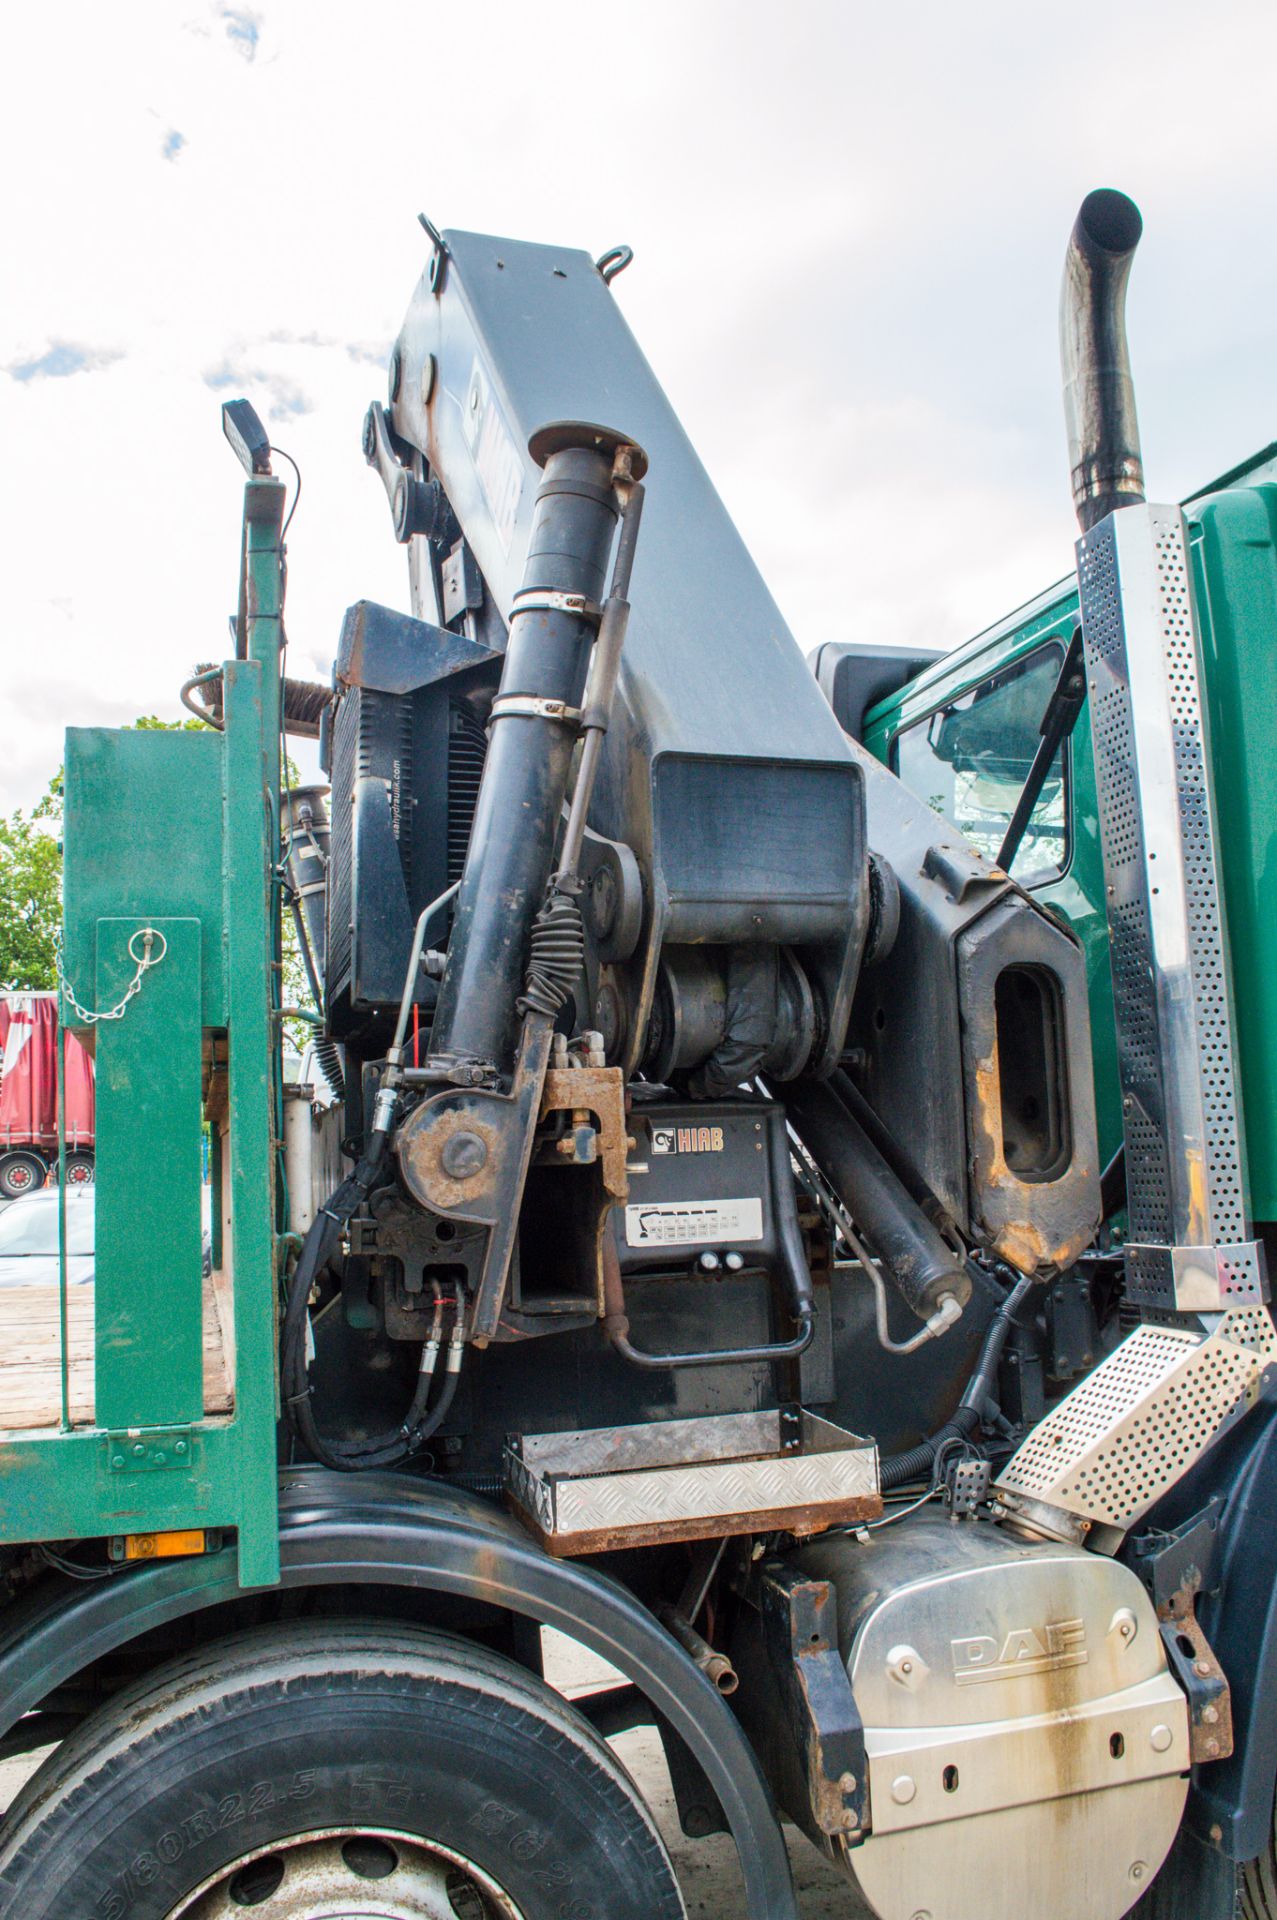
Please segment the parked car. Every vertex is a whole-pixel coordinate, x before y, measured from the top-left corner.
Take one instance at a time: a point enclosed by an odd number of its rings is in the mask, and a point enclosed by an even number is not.
[[[0,1213],[0,1287],[59,1282],[59,1215],[57,1191],[47,1189],[14,1201]],[[94,1273],[94,1236],[95,1196],[93,1190],[69,1188],[66,1195],[67,1283],[78,1286],[92,1281]]]

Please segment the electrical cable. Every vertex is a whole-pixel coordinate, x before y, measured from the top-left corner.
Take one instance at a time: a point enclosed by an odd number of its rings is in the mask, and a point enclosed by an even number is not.
[[[958,1440],[969,1445],[983,1422],[985,1404],[991,1397],[994,1377],[1014,1321],[1014,1315],[1036,1283],[1032,1276],[1024,1275],[999,1304],[987,1328],[977,1362],[955,1414],[934,1433],[906,1452],[883,1458],[880,1463],[880,1484],[884,1492],[925,1475],[934,1476],[938,1471],[940,1457],[947,1446]]]
[[[125,1570],[125,1566],[107,1563],[97,1568],[89,1568],[62,1555],[47,1545],[40,1545],[37,1549],[39,1557],[56,1570],[73,1579],[85,1582],[92,1582],[108,1579]]]
[[[271,443],[270,451],[287,461],[294,473],[296,482],[293,499],[281,529],[281,541],[286,537],[288,529],[301,497],[302,483],[300,468],[294,458],[279,446]]]

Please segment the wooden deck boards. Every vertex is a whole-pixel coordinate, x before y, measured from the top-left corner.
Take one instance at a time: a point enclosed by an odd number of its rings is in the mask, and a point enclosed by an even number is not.
[[[0,1433],[58,1427],[61,1415],[59,1304],[57,1285],[34,1285],[0,1289]],[[94,1412],[93,1285],[89,1283],[68,1288],[69,1400],[73,1425],[92,1425]],[[205,1413],[227,1413],[233,1408],[230,1375],[212,1279],[204,1280],[203,1352]]]

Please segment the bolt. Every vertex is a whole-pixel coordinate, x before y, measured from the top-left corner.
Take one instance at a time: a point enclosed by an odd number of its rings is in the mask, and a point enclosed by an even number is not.
[[[1217,1739],[1211,1736],[1205,1743],[1205,1750],[1208,1758],[1217,1758],[1221,1751],[1221,1742]]]
[[[122,1454],[117,1454],[112,1457],[111,1463],[114,1470],[122,1470],[126,1462]]]
[[[1132,1881],[1138,1884],[1145,1878],[1148,1872],[1147,1864],[1138,1860],[1131,1865],[1129,1872],[1129,1876]]]
[[[931,1910],[919,1909],[911,1916],[911,1920],[932,1920]]]
[[[1219,1716],[1218,1711],[1214,1705],[1208,1705],[1203,1709],[1201,1717],[1203,1722],[1208,1725],[1214,1726],[1218,1722]]]
[[[1209,1677],[1211,1672],[1210,1664],[1207,1661],[1199,1660],[1194,1663],[1194,1673],[1201,1677]]]
[[[1173,1736],[1171,1729],[1164,1724],[1158,1724],[1150,1731],[1150,1741],[1154,1751],[1161,1753],[1166,1752],[1172,1746]]]
[[[146,1452],[145,1444],[139,1441],[133,1445],[132,1452],[135,1457],[143,1457]]]
[[[904,1806],[910,1804],[916,1795],[916,1784],[913,1778],[905,1773],[893,1779],[891,1790],[893,1800],[899,1805]]]
[[[178,1440],[175,1444],[174,1452],[180,1457],[185,1455],[188,1449],[186,1440]]]
[[[838,1782],[840,1790],[845,1794],[852,1794],[856,1791],[857,1783],[855,1775],[848,1771],[841,1775]]]
[[[474,1132],[462,1130],[452,1134],[443,1144],[440,1155],[440,1164],[444,1174],[455,1180],[465,1180],[479,1173],[485,1165],[488,1157],[488,1149],[484,1140]]]
[[[157,1467],[161,1467],[165,1464],[166,1456],[162,1451],[157,1450],[154,1456],[154,1463]]]

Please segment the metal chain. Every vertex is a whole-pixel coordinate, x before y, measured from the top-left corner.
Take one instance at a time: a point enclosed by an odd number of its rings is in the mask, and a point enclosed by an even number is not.
[[[82,1006],[77,999],[62,964],[62,942],[59,934],[55,947],[55,958],[60,987],[73,1012],[82,1023],[89,1025],[121,1019],[130,1001],[139,991],[146,971],[160,963],[167,953],[167,941],[162,932],[149,926],[137,930],[129,939],[127,951],[136,964],[135,975],[118,1003],[108,1010],[92,1011]],[[136,950],[135,944],[140,939],[143,944],[141,956]],[[159,953],[153,953],[153,946],[159,941]]]

